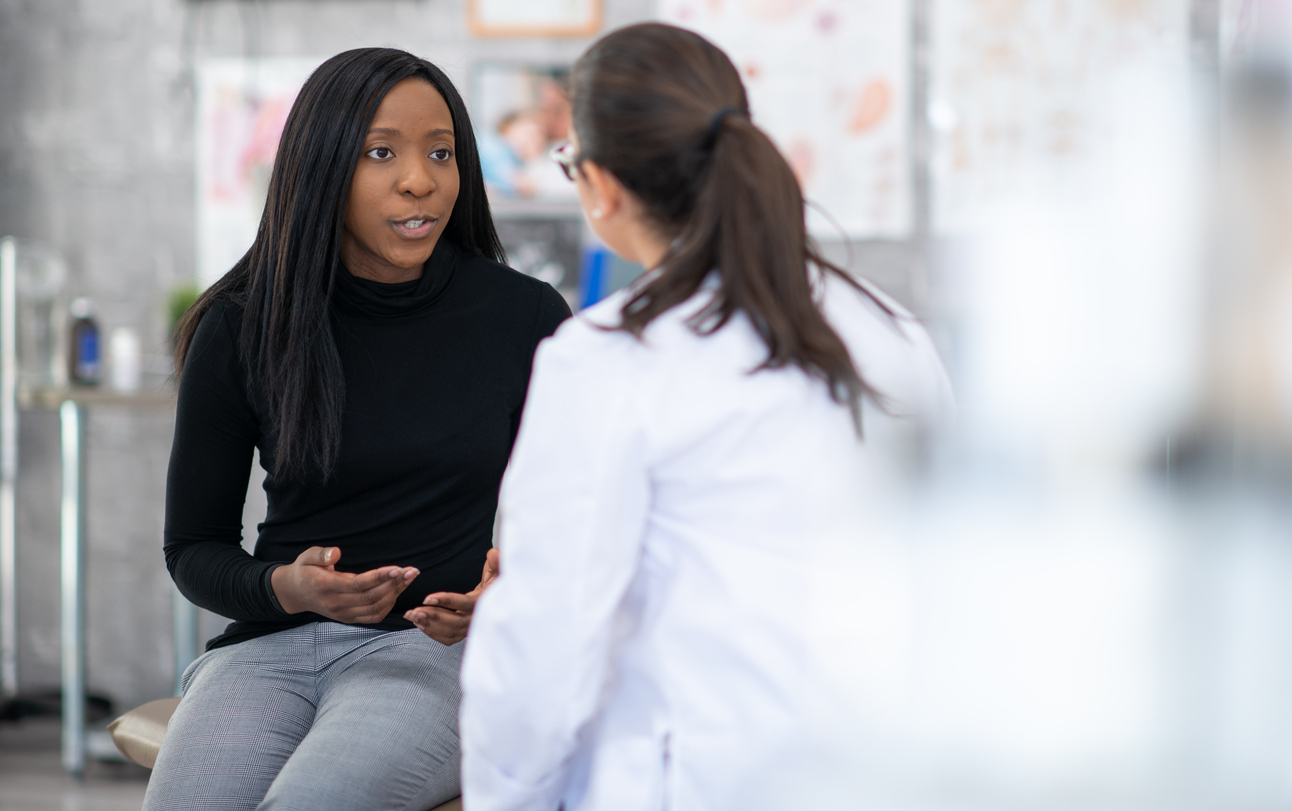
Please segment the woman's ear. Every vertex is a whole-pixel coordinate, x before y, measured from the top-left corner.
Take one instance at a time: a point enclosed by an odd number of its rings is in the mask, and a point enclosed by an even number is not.
[[[586,182],[589,194],[587,210],[590,217],[599,220],[610,219],[623,208],[626,190],[614,175],[590,160],[585,160],[580,164],[580,169]]]

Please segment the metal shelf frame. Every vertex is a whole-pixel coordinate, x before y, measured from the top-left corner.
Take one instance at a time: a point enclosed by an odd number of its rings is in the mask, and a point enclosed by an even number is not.
[[[135,406],[165,406],[175,402],[171,391],[155,390],[128,394],[96,389],[19,390],[17,348],[17,246],[13,237],[0,238],[0,690],[6,699],[18,695],[16,501],[19,407],[58,409],[60,422],[61,490],[59,503],[60,525],[60,646],[61,660],[62,760],[65,771],[78,776],[84,773],[88,759],[114,756],[115,749],[86,728],[86,527],[87,521],[88,425],[91,406],[97,404]],[[197,655],[196,609],[175,590],[173,594],[177,692],[179,676]]]

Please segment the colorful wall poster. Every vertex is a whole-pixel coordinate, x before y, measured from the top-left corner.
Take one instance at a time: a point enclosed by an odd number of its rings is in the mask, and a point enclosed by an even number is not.
[[[323,59],[258,59],[226,58],[203,61],[197,72],[197,226],[196,230],[198,283],[204,287],[221,278],[252,245],[260,221],[277,148],[286,118],[303,83]]]

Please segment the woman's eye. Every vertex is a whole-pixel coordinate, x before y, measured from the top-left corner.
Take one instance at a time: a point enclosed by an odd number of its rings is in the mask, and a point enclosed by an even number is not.
[[[432,152],[431,155],[434,159],[441,161],[446,161],[452,158],[452,151],[447,148],[441,148]]]
[[[390,149],[383,147],[378,147],[370,150],[365,154],[368,156],[380,160],[384,160],[392,156],[392,153]]]

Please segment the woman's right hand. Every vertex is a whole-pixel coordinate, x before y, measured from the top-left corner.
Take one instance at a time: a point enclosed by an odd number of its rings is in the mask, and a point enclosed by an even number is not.
[[[410,567],[387,566],[357,574],[335,571],[335,565],[341,555],[341,549],[334,547],[311,547],[300,554],[293,563],[279,567],[271,573],[271,586],[281,607],[290,614],[309,611],[339,622],[353,624],[371,624],[379,622],[391,611],[398,596],[420,573],[417,569]]]

